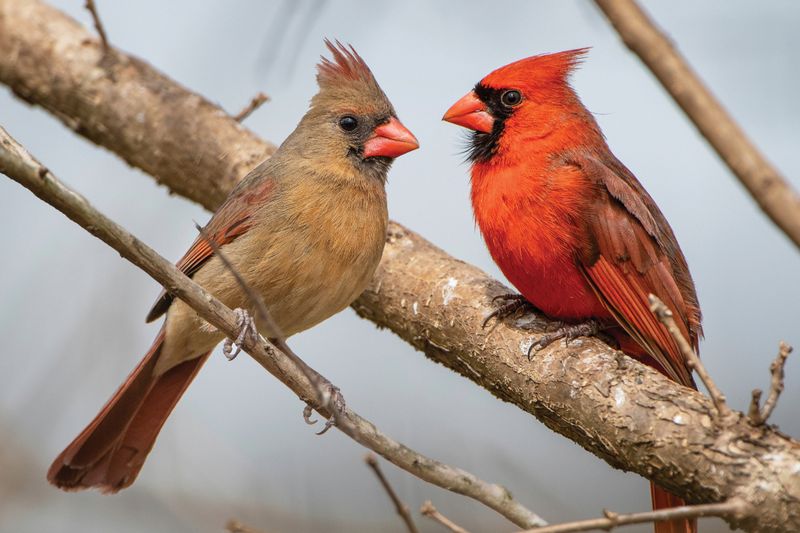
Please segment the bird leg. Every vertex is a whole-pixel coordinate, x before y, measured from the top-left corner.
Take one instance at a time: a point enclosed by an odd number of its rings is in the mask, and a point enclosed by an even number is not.
[[[315,388],[320,392],[322,402],[319,408],[326,408],[331,411],[331,416],[327,419],[323,428],[316,435],[321,435],[325,433],[332,427],[337,425],[337,418],[344,416],[346,406],[346,402],[339,388],[326,379],[320,376],[319,381],[315,384]],[[308,402],[303,411],[303,417],[305,422],[310,425],[316,424],[317,420],[311,420],[312,411],[317,407]]]
[[[253,317],[245,310],[241,308],[237,308],[233,310],[237,318],[238,337],[234,340],[226,338],[223,344],[223,353],[230,362],[241,352],[241,344],[249,337],[254,342],[258,342],[259,336]],[[234,343],[237,350],[233,351]]]
[[[503,302],[492,311],[483,321],[482,326],[484,329],[491,319],[494,318],[499,322],[510,316],[514,315],[524,309],[528,312],[540,311],[521,294],[511,293],[506,293],[494,297],[491,302],[493,305],[498,302]]]
[[[557,322],[557,328],[553,331],[543,335],[530,346],[528,350],[527,356],[530,361],[532,355],[540,351],[556,341],[564,339],[567,346],[572,341],[579,337],[583,337],[596,336],[605,329],[604,325],[595,320],[587,320],[587,321],[575,324],[566,323],[561,321]]]

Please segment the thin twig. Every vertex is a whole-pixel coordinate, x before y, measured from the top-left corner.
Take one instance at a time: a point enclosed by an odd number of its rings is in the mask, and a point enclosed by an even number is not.
[[[768,420],[777,404],[779,398],[784,389],[784,369],[786,361],[793,348],[782,340],[779,345],[779,352],[775,359],[770,365],[771,379],[770,391],[762,409],[758,409],[761,393],[759,389],[753,390],[753,397],[748,415],[754,425],[762,425]]]
[[[636,524],[705,517],[736,517],[741,516],[750,511],[749,505],[738,499],[733,499],[720,503],[676,507],[646,512],[627,514],[618,514],[604,509],[604,518],[599,518],[565,523],[525,530],[517,533],[570,533],[597,530],[609,531],[618,527]]]
[[[292,360],[297,367],[301,370],[310,383],[314,385],[316,404],[319,408],[326,408],[332,415],[333,424],[326,424],[318,434],[322,436],[331,426],[348,423],[341,416],[338,409],[331,403],[333,396],[325,389],[326,381],[309,367],[288,345],[284,334],[270,313],[266,304],[260,294],[247,283],[213,238],[205,232],[201,226],[195,222],[195,227],[211,248],[245,293],[249,302],[254,306],[257,314],[262,322],[270,332],[270,342]]]
[[[248,117],[264,103],[270,100],[269,96],[262,92],[259,92],[252,98],[248,105],[243,108],[240,112],[233,116],[233,117],[237,122],[241,122]]]
[[[100,38],[101,43],[104,50],[109,51],[110,47],[104,27],[99,17],[94,0],[85,0],[85,8],[90,12],[97,32]]]
[[[243,523],[241,521],[234,519],[229,519],[225,526],[225,530],[229,533],[264,533],[263,530],[258,529]]]
[[[695,370],[707,389],[721,419],[727,419],[734,414],[726,402],[724,394],[720,391],[695,352],[676,324],[672,311],[656,296],[650,293],[649,297],[650,309],[665,327],[677,344],[689,368]]]
[[[0,127],[0,172],[27,188],[38,197],[63,213],[69,218],[116,250],[123,257],[141,269],[157,281],[168,291],[185,302],[203,318],[231,339],[237,335],[237,315],[208,292],[186,276],[172,264],[126,230],[99,212],[83,197],[66,186]],[[345,406],[342,413],[349,423],[338,428],[357,442],[374,451],[394,464],[423,480],[456,493],[470,497],[488,506],[521,527],[534,527],[547,524],[544,520],[512,498],[508,490],[499,485],[487,483],[468,472],[431,459],[394,440],[382,432],[373,424]],[[301,398],[312,398],[315,393],[313,386],[290,358],[262,339],[257,342],[248,339],[243,347],[248,354]]]
[[[430,500],[424,502],[420,509],[421,514],[441,524],[454,533],[469,533],[469,531],[456,524],[438,511]]]
[[[397,512],[405,524],[410,533],[419,533],[411,516],[409,509],[400,499],[384,475],[374,454],[369,453],[365,457],[365,462],[373,471],[386,492],[394,505]]]
[[[796,245],[800,247],[800,197],[780,173],[769,163],[706,87],[696,74],[676,50],[666,35],[658,29],[643,10],[632,0],[594,0],[612,24],[628,48],[638,55],[682,109],[767,215]]]

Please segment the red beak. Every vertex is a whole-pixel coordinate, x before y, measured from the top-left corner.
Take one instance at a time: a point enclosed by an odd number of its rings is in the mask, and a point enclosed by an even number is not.
[[[419,147],[418,141],[412,133],[406,128],[402,124],[397,118],[393,117],[388,122],[379,126],[374,130],[373,134],[364,144],[363,154],[364,158],[380,156],[392,158],[398,157]]]
[[[494,123],[494,119],[488,111],[485,104],[480,100],[473,90],[450,107],[443,117],[443,120],[466,128],[485,133],[491,133]]]

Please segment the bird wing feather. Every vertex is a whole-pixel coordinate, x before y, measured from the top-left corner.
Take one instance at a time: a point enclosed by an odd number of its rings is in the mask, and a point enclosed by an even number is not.
[[[685,259],[665,218],[636,178],[618,160],[604,161],[588,156],[569,158],[569,164],[577,166],[597,189],[591,212],[587,218],[587,243],[578,260],[584,276],[602,302],[625,330],[663,369],[674,381],[693,387],[691,373],[676,343],[666,329],[649,309],[649,293],[657,296],[672,310],[682,333],[696,350],[701,333],[699,305]]]
[[[243,180],[231,194],[211,219],[204,229],[202,235],[198,236],[188,250],[175,265],[187,276],[192,277],[214,254],[214,247],[208,242],[209,237],[219,247],[229,244],[248,231],[252,225],[252,217],[260,205],[269,200],[274,187],[274,181],[253,175],[252,180],[258,179],[262,182],[258,185],[245,183],[248,179]],[[147,316],[146,321],[151,322],[165,313],[175,297],[166,291],[162,291]]]

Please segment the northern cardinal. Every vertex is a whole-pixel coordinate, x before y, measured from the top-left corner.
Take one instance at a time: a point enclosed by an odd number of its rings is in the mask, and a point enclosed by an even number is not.
[[[212,238],[250,285],[261,293],[281,331],[287,336],[308,329],[348,306],[365,289],[381,258],[387,230],[387,206],[384,185],[393,159],[419,147],[416,138],[399,122],[394,108],[355,49],[325,42],[334,60],[322,59],[318,67],[319,92],[312,98],[310,108],[293,132],[270,158],[251,171],[233,190],[177,266],[231,308],[250,308],[247,298],[204,237]],[[203,321],[188,305],[163,292],[146,318],[151,322],[166,312],[166,319],[150,350],[102,410],[83,431],[55,460],[46,476],[51,483],[67,491],[95,487],[110,494],[133,484],[164,422],[223,334]]]
[[[537,342],[539,348],[557,339],[603,331],[613,337],[624,352],[647,363],[683,385],[695,388],[690,369],[672,337],[649,310],[648,294],[655,294],[670,307],[682,332],[696,350],[702,333],[700,308],[686,261],[666,218],[633,174],[612,154],[596,122],[570,86],[567,78],[588,49],[580,49],[526,58],[493,71],[447,111],[444,120],[473,130],[468,152],[471,163],[471,199],[476,221],[493,259],[527,302],[565,325]],[[683,505],[683,501],[658,486],[650,485],[655,509]],[[657,522],[656,532],[696,532],[695,521]],[[502,317],[520,306],[513,298],[495,312]]]

